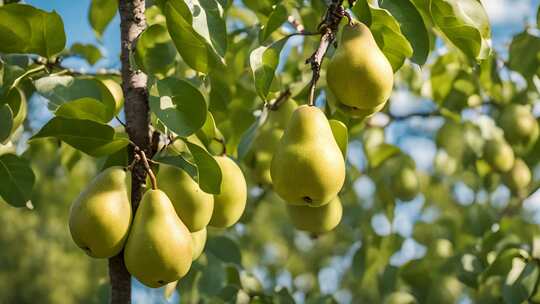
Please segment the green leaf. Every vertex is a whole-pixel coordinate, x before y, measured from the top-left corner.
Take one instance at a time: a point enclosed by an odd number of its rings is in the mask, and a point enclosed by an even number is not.
[[[272,33],[280,27],[287,19],[289,14],[286,7],[282,4],[278,4],[274,9],[270,15],[267,22],[262,29],[260,35],[260,42],[262,43],[268,39]]]
[[[343,155],[343,156],[345,160],[347,156],[348,134],[348,130],[346,125],[342,122],[338,120],[332,119],[329,122],[334,137]]]
[[[91,0],[88,16],[89,21],[97,37],[100,38],[108,25],[112,20],[116,14],[118,7],[118,1],[100,0]]]
[[[361,247],[357,250],[353,256],[352,263],[352,272],[355,277],[357,280],[361,280],[366,270],[367,264],[367,252],[368,244],[364,241],[363,240]]]
[[[384,143],[373,147],[369,147],[366,152],[367,159],[369,164],[371,168],[376,168],[381,164],[387,159],[395,155],[400,153],[400,149],[393,145]]]
[[[109,155],[119,150],[129,144],[128,138],[115,137],[115,132],[113,128],[107,125],[88,120],[83,120],[60,117],[54,117],[34,136],[30,140],[41,138],[54,137],[65,142],[75,148],[94,157]]]
[[[5,53],[28,53],[37,54],[49,58],[54,56],[63,51],[66,43],[66,39],[63,22],[60,16],[55,12],[49,13],[31,6],[22,4],[8,4],[0,7],[0,52]]]
[[[150,108],[163,123],[171,130],[180,136],[184,137],[193,134],[203,126],[206,120],[207,111],[204,97],[198,89],[186,81],[174,78],[166,78],[157,82],[157,87],[158,93],[162,97],[150,96]]]
[[[166,17],[168,31],[178,51],[186,63],[192,68],[203,73],[207,73],[217,66],[223,65],[222,60],[214,48],[201,33],[197,32],[194,26],[194,22],[192,14],[188,6],[181,0],[170,0],[165,3],[164,13]],[[199,13],[201,12],[199,6]]]
[[[160,24],[154,24],[145,30],[138,39],[136,47],[135,58],[137,65],[145,72],[149,74],[161,74],[165,75],[172,66],[176,55],[176,50],[169,35],[166,28]]]
[[[410,43],[413,49],[413,53],[411,60],[420,65],[422,65],[426,62],[430,49],[430,42],[427,30],[421,15],[413,3],[408,0],[386,0],[381,2],[381,7],[388,10],[397,20],[403,33]]]
[[[49,76],[47,77],[43,77],[35,81],[34,85],[38,93],[49,100],[48,106],[50,110],[54,111],[64,103],[81,98],[88,97],[101,101],[105,105],[112,116],[117,112],[117,104],[113,95],[106,85],[99,80],[92,78],[75,78],[71,76]]]
[[[275,71],[279,63],[279,57],[282,49],[288,38],[284,38],[277,41],[268,46],[261,46],[252,51],[250,55],[250,64],[254,77],[256,90],[259,96],[264,100],[266,100],[270,87],[275,76]]]
[[[81,98],[79,99],[62,104],[56,111],[55,114],[58,116],[69,118],[90,120],[102,123],[107,123],[113,118],[112,114],[106,106],[102,103],[95,99],[91,98]]]
[[[490,54],[490,44],[491,32],[488,17],[480,1],[474,0],[432,0],[430,8],[434,22],[448,40],[472,60],[484,59]]]
[[[184,170],[187,173],[196,181],[198,181],[198,175],[197,166],[193,164],[187,160],[181,155],[178,155],[174,156],[167,156],[159,157],[155,159],[154,160],[160,163],[177,167]]]
[[[261,126],[264,124],[268,117],[268,109],[264,106],[262,113],[257,119],[243,134],[240,140],[237,151],[238,159],[243,159],[248,153],[251,148],[251,146],[259,131]]]
[[[521,249],[517,248],[508,248],[499,253],[493,262],[489,266],[481,275],[481,280],[486,280],[489,276],[506,275],[512,268],[514,258],[525,258],[528,256],[527,252]]]
[[[70,52],[75,55],[79,56],[83,58],[91,65],[93,65],[102,58],[102,55],[100,49],[95,46],[91,44],[74,43],[71,47]]]
[[[221,170],[216,160],[203,148],[186,140],[184,140],[188,147],[194,159],[197,166],[198,176],[198,182],[202,190],[208,193],[215,194],[219,194],[221,190],[221,186],[222,176]]]
[[[366,0],[358,0],[353,8],[353,12],[357,13],[362,16],[363,20],[369,27],[379,47],[392,65],[394,72],[398,70],[403,64],[406,58],[410,58],[413,54],[413,49],[408,41],[402,33],[399,24],[389,12],[388,10],[375,7],[370,4],[365,5]],[[369,14],[364,11],[367,6],[369,9]]]
[[[206,251],[213,254],[217,257],[222,261],[226,263],[231,263],[236,265],[241,266],[241,252],[236,242],[229,238],[225,236],[217,236],[209,239],[206,246]]]
[[[530,79],[537,74],[537,69],[540,62],[537,54],[540,53],[540,37],[535,36],[525,31],[513,37],[509,50],[509,55],[508,66],[513,70],[518,72],[528,79]]]
[[[539,269],[536,261],[529,261],[528,263],[516,257],[512,262],[512,267],[507,276],[506,277],[506,281],[503,287],[503,298],[506,304],[518,304],[526,302],[533,293],[535,291],[536,283],[539,277]]]
[[[5,105],[0,106],[0,143],[4,142],[10,137],[13,126],[13,114],[11,109],[8,104],[3,104]]]
[[[0,196],[9,204],[16,207],[24,207],[31,197],[32,191],[35,181],[35,176],[28,162],[28,161],[13,154],[5,154],[0,156],[0,175],[2,178],[2,182],[0,182]]]

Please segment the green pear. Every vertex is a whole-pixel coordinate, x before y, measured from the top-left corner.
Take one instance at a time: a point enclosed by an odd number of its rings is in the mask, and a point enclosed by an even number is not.
[[[401,291],[397,291],[390,294],[386,297],[385,298],[383,304],[414,304],[418,303],[415,297],[410,294],[411,293]]]
[[[157,176],[158,188],[165,192],[172,202],[175,209],[182,222],[186,225],[191,232],[199,231],[207,226],[211,219],[214,206],[214,199],[213,195],[207,193],[200,189],[199,185],[182,169],[161,164]]]
[[[326,74],[328,87],[344,111],[348,108],[353,116],[367,116],[381,109],[387,101],[391,94],[393,85],[393,69],[388,60],[378,46],[368,27],[362,23],[357,23],[350,25],[345,25],[342,31],[341,41],[336,52],[328,65]]]
[[[194,261],[199,258],[204,250],[207,238],[207,229],[206,227],[198,231],[194,232],[191,233],[192,243],[192,261]]]
[[[464,140],[464,129],[462,125],[453,121],[449,120],[444,123],[442,127],[438,131],[436,137],[436,142],[437,146],[445,150],[450,156],[456,158],[460,160],[464,152],[466,146]]]
[[[333,134],[327,119],[323,112],[318,107],[303,105],[295,111],[281,139],[280,144],[273,157],[271,165],[271,176],[275,192],[283,199],[290,204],[310,206],[314,207],[324,205],[337,196],[344,183],[345,177],[345,161]]]
[[[253,172],[253,176],[254,180],[257,184],[264,185],[270,185],[272,182],[270,171],[272,156],[273,154],[265,152],[257,152],[254,156]]]
[[[105,170],[95,177],[87,187],[71,205],[69,220],[69,228],[74,242],[90,256],[97,258],[108,258],[116,255],[121,251],[128,236],[132,217],[132,211],[130,201],[131,175],[122,167],[110,167]]]
[[[512,191],[517,192],[521,190],[526,188],[530,183],[532,179],[532,175],[530,169],[524,161],[520,159],[516,159],[512,168],[512,169],[504,174],[503,177],[505,183]]]
[[[405,167],[400,169],[392,179],[391,182],[391,186],[393,194],[398,198],[403,201],[409,201],[415,198],[419,191],[419,183],[417,175],[414,169],[407,167]]]
[[[124,254],[125,265],[128,271],[142,283],[149,287],[156,288],[177,280],[186,275],[190,268],[192,261],[192,241],[190,232],[177,215],[172,203],[164,192],[160,190],[149,190],[143,196],[136,212],[132,228],[126,243]]]
[[[297,229],[317,234],[328,232],[334,229],[341,221],[343,210],[339,197],[335,197],[328,204],[318,207],[301,206],[289,205],[287,207],[289,216],[293,224]]]
[[[247,185],[243,174],[239,166],[231,159],[225,156],[216,156],[215,158],[222,172],[222,178],[220,194],[214,195],[214,210],[209,225],[214,227],[223,228],[229,227],[236,223],[240,218],[245,210],[247,199]]]
[[[513,166],[515,158],[514,153],[511,147],[502,139],[491,139],[485,142],[484,149],[484,157],[487,162],[495,171],[504,172],[508,172]]]
[[[513,104],[506,107],[501,114],[499,121],[500,126],[504,131],[505,138],[512,144],[523,143],[528,143],[534,140],[538,137],[539,127],[530,107],[525,105],[519,105]]]
[[[271,160],[274,153],[279,144],[281,138],[284,132],[282,128],[276,128],[274,129],[262,129],[259,135],[254,139],[253,146],[252,166],[254,180],[259,184],[271,184],[271,177],[270,172]]]

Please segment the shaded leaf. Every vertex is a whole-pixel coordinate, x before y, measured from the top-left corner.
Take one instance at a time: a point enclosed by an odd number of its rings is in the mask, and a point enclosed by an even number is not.
[[[0,182],[0,196],[9,204],[16,207],[24,207],[30,199],[35,181],[35,176],[28,162],[28,161],[13,154],[0,155],[0,175],[2,178],[2,182]]]
[[[287,8],[281,4],[275,7],[261,31],[260,38],[261,43],[267,40],[273,32],[279,28],[286,20],[287,22],[288,14]]]
[[[0,106],[0,143],[4,142],[8,139],[11,134],[12,129],[13,125],[13,114],[11,109],[8,104],[3,104],[5,105]]]
[[[60,117],[55,117],[48,122],[37,134],[33,136],[30,140],[49,137],[54,137],[65,142],[75,148],[94,157],[98,157],[111,154],[119,150],[129,144],[128,138],[115,137],[115,132],[113,128],[107,125],[88,120],[83,120]]]
[[[75,55],[79,56],[83,58],[91,65],[93,65],[102,58],[102,55],[100,49],[95,46],[91,44],[74,43],[70,48],[70,52]]]
[[[226,263],[231,263],[236,265],[241,266],[241,252],[236,242],[229,238],[224,236],[218,236],[209,239],[206,247],[206,251],[211,253],[217,257],[222,261]]]
[[[166,28],[162,25],[158,24],[154,24],[146,29],[141,35],[137,41],[136,47],[135,58],[137,65],[144,71],[149,74],[155,74],[157,73],[166,74],[173,64],[176,54],[176,50],[168,33]]]
[[[69,118],[90,120],[102,123],[107,123],[113,118],[112,114],[106,106],[102,103],[95,99],[91,98],[82,98],[62,104],[54,113],[58,116]]]
[[[174,78],[166,78],[157,82],[157,86],[158,92],[161,97],[151,96],[149,101],[151,109],[165,126],[180,136],[188,136],[194,133],[202,127],[206,120],[207,111],[204,96],[200,93],[198,89],[186,81]]]
[[[184,140],[194,158],[195,162],[197,166],[198,178],[198,182],[202,190],[208,193],[215,194],[219,194],[221,190],[221,186],[222,176],[221,170],[218,164],[214,158],[203,148],[196,144],[190,142],[186,140]]]

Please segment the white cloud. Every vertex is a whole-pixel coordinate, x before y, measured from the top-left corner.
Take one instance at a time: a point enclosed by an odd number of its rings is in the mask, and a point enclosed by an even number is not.
[[[529,0],[481,0],[486,10],[490,20],[494,24],[498,24],[519,23],[525,20],[533,14],[534,9],[532,6],[533,1]]]

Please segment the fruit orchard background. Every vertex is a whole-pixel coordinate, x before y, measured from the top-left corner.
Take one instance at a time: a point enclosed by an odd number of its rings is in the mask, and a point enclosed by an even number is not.
[[[199,299],[227,302],[239,288],[247,293],[260,293],[287,304],[293,298],[300,303],[381,303],[396,291],[410,292],[422,303],[517,303],[538,297],[539,265],[538,224],[540,220],[540,194],[534,194],[539,181],[538,164],[540,147],[535,147],[525,157],[535,177],[526,197],[516,198],[500,180],[488,181],[465,159],[456,159],[458,170],[448,169],[449,161],[442,161],[435,139],[443,121],[455,119],[472,122],[485,132],[494,126],[492,118],[498,111],[482,101],[502,99],[506,102],[531,104],[538,115],[538,75],[540,43],[537,16],[538,1],[485,0],[484,4],[491,23],[492,45],[496,52],[498,69],[475,65],[453,46],[438,38],[426,63],[421,70],[408,60],[398,73],[395,90],[385,115],[376,116],[371,123],[385,125],[385,141],[400,148],[415,160],[422,181],[422,194],[410,202],[391,201],[390,206],[378,197],[369,169],[374,160],[365,150],[365,142],[373,126],[350,125],[348,182],[342,194],[345,211],[343,220],[335,231],[315,239],[293,229],[278,198],[271,191],[251,184],[247,211],[240,224],[224,232],[212,231],[204,258],[193,266],[192,273],[179,285],[182,303],[194,303]],[[15,208],[5,203],[0,205],[0,303],[31,303],[38,299],[43,303],[101,303],[107,300],[108,282],[106,262],[87,258],[71,241],[66,223],[70,203],[103,165],[106,158],[93,158],[57,140],[43,139],[28,145],[28,140],[54,115],[48,110],[47,91],[34,94],[36,84],[24,78],[19,87],[27,93],[28,115],[20,129],[0,149],[0,154],[14,151],[29,161],[36,178],[28,208]],[[115,71],[120,68],[119,17],[113,17],[111,22],[94,21],[94,27],[104,31],[98,40],[88,20],[90,1],[36,1],[25,2],[46,11],[56,10],[63,19],[67,40],[62,66],[73,69],[70,73],[97,73]],[[255,119],[254,115],[261,106],[249,67],[249,53],[255,44],[230,44],[237,48],[239,74],[245,82],[213,84],[219,94],[204,96],[214,101],[216,121],[221,123],[229,116],[231,123],[220,125],[233,151]],[[286,43],[280,59],[280,81],[292,87],[299,104],[307,101],[301,90],[309,79],[311,70],[303,62],[311,53],[319,39],[306,36],[306,48],[301,48],[304,37],[293,37]],[[310,29],[318,23],[324,11],[321,1],[310,1],[300,10],[303,25]],[[133,299],[137,303],[164,303],[163,290],[151,290],[134,281]],[[245,8],[228,14],[249,25],[256,25],[258,16]],[[31,63],[23,56],[1,55],[5,64],[28,70]],[[165,54],[149,55],[157,60],[154,72],[173,64],[164,62],[174,47],[169,41]],[[498,96],[497,86],[504,83],[511,87],[505,96]],[[270,91],[275,95],[284,88],[274,83]],[[232,101],[233,107],[220,108],[223,100]],[[295,29],[287,23],[282,30],[290,34]],[[241,38],[256,40],[258,35],[254,32]],[[228,23],[229,28],[241,28],[237,21]],[[177,69],[186,72],[186,65],[178,62]],[[98,18],[108,14],[95,8]],[[274,32],[270,40],[284,36]],[[316,103],[324,105],[324,93]],[[470,96],[482,96],[480,104]],[[472,132],[481,141],[484,134]],[[243,166],[244,171],[249,180],[249,168]],[[456,83],[456,75],[460,77],[462,86]],[[119,124],[114,120],[110,123],[119,129]],[[177,293],[170,301],[180,300]],[[98,45],[97,50],[85,44]]]

